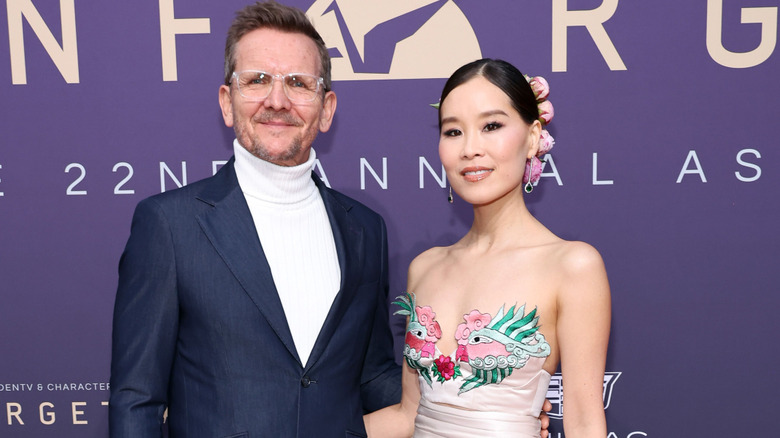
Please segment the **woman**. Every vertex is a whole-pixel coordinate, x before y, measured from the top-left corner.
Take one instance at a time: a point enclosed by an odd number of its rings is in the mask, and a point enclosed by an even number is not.
[[[527,78],[505,61],[484,59],[463,66],[450,77],[443,90],[439,108],[439,153],[452,189],[474,208],[474,221],[468,233],[452,246],[431,248],[413,259],[408,272],[408,293],[398,299],[399,313],[408,316],[402,403],[365,417],[370,436],[460,437],[540,437],[538,417],[550,378],[560,363],[564,381],[565,398],[564,427],[567,437],[603,437],[607,435],[602,398],[602,386],[610,324],[610,293],[603,262],[597,251],[586,243],[561,240],[531,215],[524,202],[524,192],[530,192],[542,169],[538,157],[549,151],[553,140],[542,127],[551,119],[552,107],[546,100],[548,89],[543,78]]]

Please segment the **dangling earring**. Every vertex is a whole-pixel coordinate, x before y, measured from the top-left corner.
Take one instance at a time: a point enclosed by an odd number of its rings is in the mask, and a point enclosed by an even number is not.
[[[528,180],[524,187],[524,191],[528,194],[529,194],[533,191],[534,187],[531,181],[533,174],[533,166],[534,162],[533,158],[532,158],[529,165]]]
[[[449,194],[447,199],[450,204],[453,204],[454,201],[452,193],[452,189],[450,185],[449,190]]]

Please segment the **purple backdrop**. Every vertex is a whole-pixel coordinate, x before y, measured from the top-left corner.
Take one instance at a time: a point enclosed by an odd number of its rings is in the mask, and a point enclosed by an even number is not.
[[[429,246],[454,242],[469,226],[472,212],[462,200],[448,205],[437,154],[436,113],[431,107],[452,67],[480,56],[505,58],[528,73],[547,77],[557,113],[550,129],[558,142],[540,184],[528,198],[533,213],[559,236],[593,243],[605,258],[613,294],[613,324],[607,368],[611,380],[605,392],[610,438],[767,435],[775,428],[774,396],[780,389],[774,368],[780,361],[776,343],[780,249],[780,203],[775,191],[780,183],[778,104],[780,98],[777,0],[652,1],[575,0],[345,1],[286,1],[310,12],[332,50],[338,107],[334,128],[316,141],[321,173],[330,185],[377,209],[387,220],[391,242],[392,295],[403,292],[408,261]],[[234,13],[245,1],[169,0],[129,2],[6,0],[0,17],[0,437],[106,437],[111,321],[118,259],[127,238],[133,207],[144,197],[211,175],[217,163],[230,158],[232,133],[222,125],[216,91],[221,81],[224,34]],[[560,421],[553,420],[553,438],[563,437]],[[558,409],[560,393],[554,385],[549,394]],[[165,8],[174,7],[174,19],[166,18]]]

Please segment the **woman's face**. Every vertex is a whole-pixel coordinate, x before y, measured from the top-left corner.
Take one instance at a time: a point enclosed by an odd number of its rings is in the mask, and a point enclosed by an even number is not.
[[[453,89],[441,104],[441,128],[439,144],[440,159],[445,168],[450,185],[464,200],[475,205],[488,204],[516,190],[522,192],[522,181],[526,160],[534,156],[537,150],[541,126],[537,120],[529,126],[513,107],[509,98],[503,91],[481,76],[477,76]]]

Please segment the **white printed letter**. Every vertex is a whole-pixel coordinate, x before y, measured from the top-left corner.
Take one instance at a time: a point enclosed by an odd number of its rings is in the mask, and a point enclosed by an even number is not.
[[[546,154],[544,159],[542,162],[542,170],[544,170],[549,166],[552,171],[550,172],[545,172],[541,173],[540,177],[554,177],[556,180],[558,185],[562,186],[563,184],[559,174],[553,158],[551,154]],[[534,185],[538,184],[538,182]]]
[[[318,158],[315,161],[314,167],[316,168],[321,181],[325,184],[326,187],[331,188],[331,186],[322,166],[321,163]]]
[[[60,0],[60,6],[62,37],[62,48],[57,42],[54,36],[33,4],[31,0],[7,0],[7,13],[10,53],[12,84],[26,84],[27,80],[22,18],[24,17],[67,83],[79,83],[79,77],[74,0]]]
[[[702,182],[706,183],[707,181],[705,175],[698,158],[697,154],[695,150],[691,150],[688,154],[685,162],[679,174],[676,182],[679,183],[681,182],[685,174],[698,174]],[[695,169],[687,169],[692,159],[695,164]]]
[[[186,162],[183,160],[181,164],[182,168],[182,177],[181,181],[176,177],[166,163],[160,161],[160,172],[161,192],[165,192],[165,177],[166,172],[176,184],[179,188],[187,185],[187,175]]]
[[[207,18],[200,18],[178,19],[174,18],[174,0],[159,0],[161,43],[163,78],[164,81],[177,81],[176,34],[206,34],[210,33],[210,20]]]
[[[756,23],[761,25],[761,40],[757,48],[747,52],[732,52],[724,48],[722,44],[722,20],[723,0],[708,0],[707,7],[706,42],[707,50],[714,61],[723,66],[733,68],[748,68],[761,64],[769,58],[776,47],[778,27],[778,7],[754,7],[741,9],[741,24]]]
[[[439,177],[425,157],[419,156],[419,188],[422,189],[424,188],[424,168],[427,168],[429,173],[431,174],[438,183],[441,188],[446,188],[446,174],[443,164],[441,167],[441,177]]]
[[[228,162],[224,160],[213,160],[212,163],[212,176],[215,175],[220,168]]]
[[[758,165],[741,160],[744,154],[753,154],[757,158],[761,158],[761,154],[757,150],[753,149],[744,149],[739,151],[736,159],[738,164],[742,166],[750,168],[756,171],[754,176],[748,177],[743,176],[739,171],[736,171],[735,174],[738,180],[744,182],[751,182],[755,181],[759,179],[761,175],[761,169]]]
[[[610,185],[614,184],[613,180],[598,180],[597,174],[598,164],[598,153],[593,153],[592,176],[592,185]]]
[[[605,29],[603,24],[612,17],[618,7],[618,0],[604,0],[600,6],[591,10],[568,10],[567,6],[568,0],[552,0],[552,72],[567,72],[567,27],[585,26],[591,37],[611,70],[626,70],[626,67]]]
[[[361,190],[365,190],[365,170],[368,169],[375,179],[379,184],[382,189],[387,189],[387,158],[385,157],[382,158],[382,178],[380,178],[371,166],[366,159],[361,157],[360,160],[361,169],[360,167],[361,186]]]

